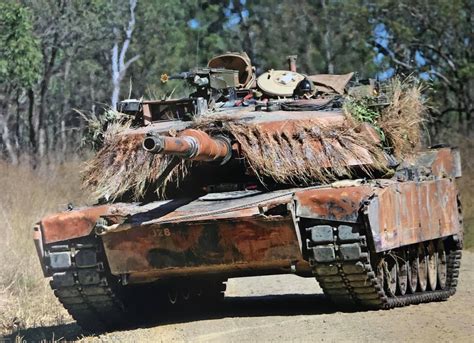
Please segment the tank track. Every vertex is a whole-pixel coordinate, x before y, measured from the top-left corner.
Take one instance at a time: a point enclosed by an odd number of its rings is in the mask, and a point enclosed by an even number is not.
[[[223,299],[226,288],[225,280],[193,280],[192,284],[183,280],[176,280],[161,285],[147,284],[141,286],[123,287],[119,279],[110,273],[100,239],[91,236],[63,242],[46,247],[45,262],[48,270],[52,271],[52,279],[50,283],[55,295],[74,319],[85,331],[97,333],[129,325],[147,312],[152,306],[154,316],[157,306],[165,310],[167,306],[198,304],[203,303],[207,306]],[[194,285],[190,290],[189,284]]]
[[[336,225],[318,225],[306,228],[307,234],[307,246],[309,254],[309,260],[313,273],[324,292],[335,304],[344,307],[371,309],[386,309],[427,302],[445,300],[455,293],[459,273],[461,254],[461,248],[460,243],[452,242],[452,247],[447,252],[447,271],[446,286],[442,289],[419,291],[419,288],[415,293],[401,295],[390,292],[374,267],[382,256],[387,256],[387,254],[371,254],[369,250],[362,226]],[[399,249],[408,249],[407,246]]]
[[[125,312],[125,305],[118,296],[119,289],[118,280],[110,274],[106,265],[102,262],[104,254],[99,241],[91,237],[87,237],[79,240],[63,242],[59,244],[50,246],[46,253],[48,267],[54,272],[50,284],[56,296],[70,314],[84,330],[97,332],[106,330],[123,324]]]

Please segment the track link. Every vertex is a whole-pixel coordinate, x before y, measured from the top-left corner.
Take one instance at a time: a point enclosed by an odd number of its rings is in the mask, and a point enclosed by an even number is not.
[[[340,306],[373,309],[385,309],[427,302],[445,300],[455,293],[459,272],[461,253],[459,245],[448,251],[447,268],[447,283],[445,289],[439,289],[432,291],[416,292],[412,294],[398,295],[391,294],[385,289],[383,280],[377,277],[377,255],[371,257],[362,226],[338,225],[318,225],[307,228],[307,246],[309,253],[309,260],[313,273],[324,292],[334,303]]]
[[[123,325],[125,310],[124,304],[118,296],[118,280],[109,273],[108,268],[102,261],[104,254],[100,241],[91,237],[87,237],[78,241],[70,241],[51,246],[47,249],[46,260],[48,268],[54,273],[50,284],[56,296],[81,327],[85,330],[97,332]]]

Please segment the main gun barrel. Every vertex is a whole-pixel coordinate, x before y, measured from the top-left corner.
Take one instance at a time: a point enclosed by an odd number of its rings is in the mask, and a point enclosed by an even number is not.
[[[177,137],[162,136],[153,132],[148,134],[145,138],[142,144],[144,149],[149,152],[157,154],[178,156],[187,159],[199,161],[226,161],[232,156],[232,150],[230,140],[223,136],[218,136],[212,137],[203,131],[192,129],[183,130]]]

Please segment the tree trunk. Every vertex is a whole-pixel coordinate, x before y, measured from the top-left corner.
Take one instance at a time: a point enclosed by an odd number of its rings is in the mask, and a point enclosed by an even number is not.
[[[115,42],[111,51],[112,69],[112,83],[113,89],[111,99],[111,105],[113,109],[115,109],[120,95],[120,85],[130,65],[140,57],[137,55],[125,62],[125,57],[131,41],[135,25],[135,9],[137,4],[137,0],[129,0],[130,17],[127,28],[125,32],[125,39],[119,51],[119,44],[120,38],[118,29],[114,29],[115,37]]]
[[[67,151],[67,139],[68,139],[66,131],[66,117],[69,112],[69,104],[70,92],[68,88],[68,91],[63,95],[63,99],[61,112],[60,129],[59,127],[60,132],[59,153],[60,154],[59,158],[62,163],[65,158]],[[63,74],[64,85],[68,84],[67,82],[69,77],[69,73],[71,68],[71,61],[72,60],[68,59],[65,64],[64,75]]]
[[[33,155],[36,155],[37,151],[37,145],[34,121],[34,108],[35,98],[33,90],[30,88],[27,93],[28,93],[28,99],[29,103],[28,110],[28,126],[29,138],[29,142],[31,146]]]
[[[40,85],[40,106],[39,108],[37,128],[38,138],[37,142],[38,144],[38,152],[40,157],[43,157],[45,155],[47,146],[47,131],[45,125],[45,119],[47,108],[47,99],[48,91],[50,80],[53,74],[53,68],[54,68],[58,51],[58,46],[59,34],[56,32],[54,35],[51,51],[51,55],[47,61],[47,55],[45,49],[43,49],[43,53],[45,57],[45,66],[44,71],[43,78]]]
[[[67,153],[68,139],[66,129],[66,123],[65,118],[62,118],[61,121],[60,125],[61,137],[61,142],[60,161],[63,162],[64,162]]]
[[[18,163],[18,159],[17,154],[11,142],[10,134],[9,132],[8,123],[3,120],[2,121],[1,125],[2,127],[2,140],[5,146],[9,159],[13,165],[17,165]]]
[[[246,9],[244,4],[240,1],[234,1],[233,6],[234,4],[235,10],[238,14],[240,19],[240,23],[241,31],[244,32],[242,44],[243,51],[244,51],[248,54],[251,61],[255,61],[255,54],[253,40],[253,35],[247,19],[243,14],[244,10]]]
[[[111,105],[112,109],[115,109],[119,99],[120,92],[120,88],[121,78],[118,72],[116,76],[115,73],[113,73],[112,80],[113,89],[111,99]]]
[[[22,122],[21,118],[20,99],[22,91],[18,90],[16,95],[15,102],[16,107],[15,109],[16,113],[15,120],[15,139],[14,137],[15,145],[15,149],[17,153],[17,157],[19,157],[20,151],[20,147],[24,145],[21,139],[21,126]]]
[[[8,126],[10,114],[10,110],[11,90],[7,90],[7,91],[3,100],[4,102],[2,105],[2,113],[0,113],[0,121],[1,139],[5,148],[8,157],[12,164],[17,165],[18,161],[17,155],[11,141],[10,130]]]
[[[321,0],[321,5],[323,12],[323,20],[325,24],[325,31],[323,35],[323,40],[325,53],[326,61],[327,72],[330,74],[334,74],[335,69],[333,59],[332,47],[331,42],[331,37],[332,35],[330,27],[330,19],[327,12],[327,5],[325,0]]]

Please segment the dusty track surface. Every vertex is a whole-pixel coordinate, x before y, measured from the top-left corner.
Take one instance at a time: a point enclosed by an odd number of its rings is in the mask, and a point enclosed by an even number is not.
[[[385,311],[343,312],[335,311],[323,294],[314,279],[305,279],[294,276],[273,276],[233,279],[228,282],[225,300],[220,304],[211,308],[192,309],[164,314],[145,320],[141,326],[126,330],[85,337],[78,326],[72,323],[53,327],[28,329],[6,338],[13,340],[18,335],[27,340],[56,339],[83,339],[87,341],[154,342],[184,341],[201,342],[294,341],[349,341],[356,342],[379,341],[414,341],[418,342],[441,341],[474,342],[474,252],[464,252],[462,262],[458,292],[446,302],[423,304]]]

